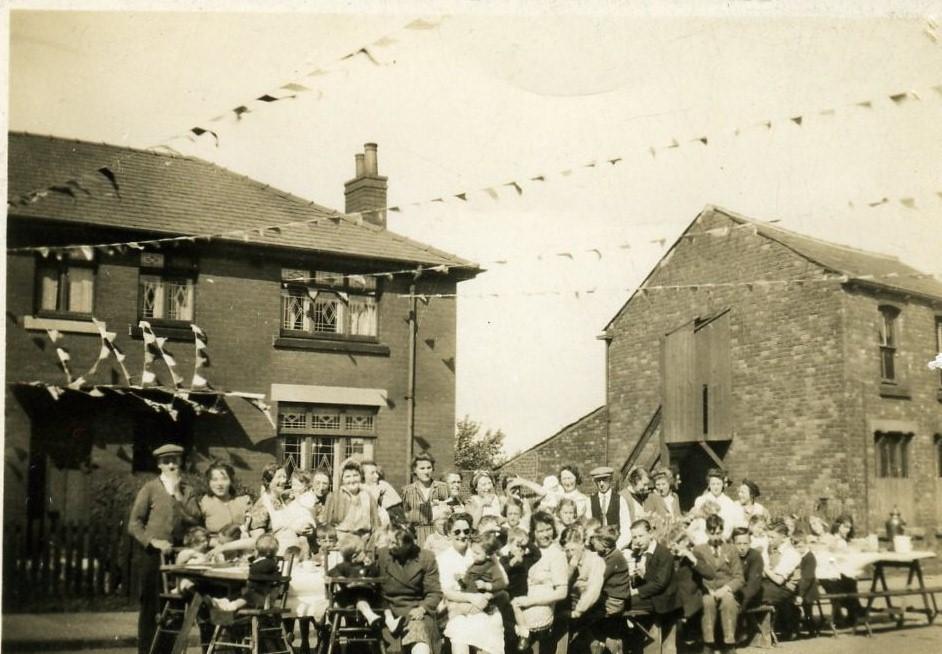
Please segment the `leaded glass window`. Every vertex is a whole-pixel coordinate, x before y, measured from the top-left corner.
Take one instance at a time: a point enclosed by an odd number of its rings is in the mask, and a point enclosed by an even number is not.
[[[324,335],[374,339],[378,333],[378,302],[376,277],[365,274],[346,274],[333,271],[315,270],[311,271],[283,268],[282,273],[282,309],[281,322],[283,330],[293,332],[292,337],[298,332],[306,332],[312,335]]]
[[[149,319],[183,321],[191,322],[194,318],[194,283],[192,278],[174,278],[153,274],[141,274],[139,278],[140,312],[142,318]]]

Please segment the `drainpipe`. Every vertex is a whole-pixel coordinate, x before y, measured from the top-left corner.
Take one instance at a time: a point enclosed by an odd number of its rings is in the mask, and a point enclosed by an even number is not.
[[[413,281],[409,286],[410,306],[408,323],[409,328],[407,400],[406,410],[407,414],[406,437],[406,473],[405,477],[406,483],[411,483],[411,464],[413,456],[415,419],[415,392],[416,370],[417,303],[415,282]]]

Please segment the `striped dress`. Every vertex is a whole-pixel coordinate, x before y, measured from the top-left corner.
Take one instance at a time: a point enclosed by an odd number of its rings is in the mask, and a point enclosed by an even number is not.
[[[415,530],[418,546],[422,547],[427,536],[433,531],[432,520],[432,501],[438,501],[445,502],[449,497],[450,493],[446,483],[439,481],[433,481],[430,487],[426,488],[419,482],[414,482],[403,487],[402,494],[403,507],[406,520]],[[423,490],[427,490],[428,494],[423,493]]]

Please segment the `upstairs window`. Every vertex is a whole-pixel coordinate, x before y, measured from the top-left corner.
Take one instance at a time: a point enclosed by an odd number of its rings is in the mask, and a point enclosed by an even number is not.
[[[93,314],[96,269],[93,261],[66,257],[59,261],[42,261],[37,268],[37,309],[42,314],[72,314],[89,315]]]
[[[194,318],[195,280],[195,266],[191,259],[183,257],[168,258],[159,253],[142,253],[139,281],[139,313],[141,319],[153,321],[169,321],[192,322]]]
[[[899,309],[892,306],[879,306],[880,316],[879,345],[880,349],[881,380],[885,382],[896,382],[897,378],[895,361],[898,343],[898,325]]]
[[[281,329],[291,335],[375,339],[378,332],[378,304],[376,279],[370,276],[356,275],[344,275],[336,272],[283,269],[282,275]]]

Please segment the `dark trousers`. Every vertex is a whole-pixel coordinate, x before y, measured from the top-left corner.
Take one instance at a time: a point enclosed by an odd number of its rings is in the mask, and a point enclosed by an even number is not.
[[[139,576],[140,592],[139,596],[140,604],[140,610],[138,622],[138,654],[148,654],[156,630],[156,622],[159,609],[160,581],[160,569],[161,561],[160,552],[152,548],[146,548],[135,542],[135,566]]]

